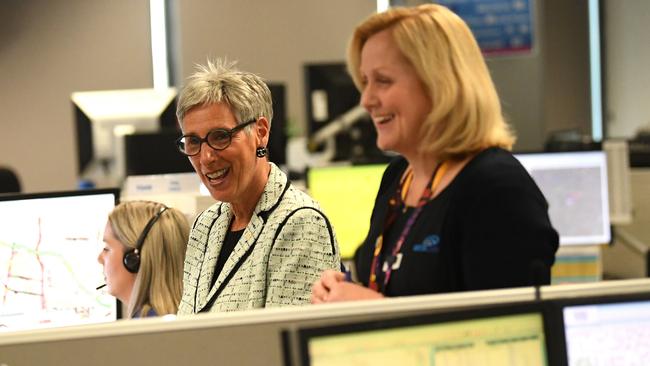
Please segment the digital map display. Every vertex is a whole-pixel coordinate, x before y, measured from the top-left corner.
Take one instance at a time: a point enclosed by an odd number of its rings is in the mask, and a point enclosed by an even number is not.
[[[115,298],[95,289],[104,282],[102,267],[96,260],[103,246],[102,238],[108,215],[115,205],[115,195],[108,193],[102,194],[9,200],[0,202],[0,331],[28,329],[109,321],[117,319],[117,304]]]

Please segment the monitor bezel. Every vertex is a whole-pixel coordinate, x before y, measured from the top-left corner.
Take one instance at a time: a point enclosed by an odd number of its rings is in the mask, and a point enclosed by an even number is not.
[[[577,156],[596,153],[603,156],[604,160],[603,172],[605,176],[604,182],[604,188],[605,200],[603,200],[603,213],[607,219],[603,224],[603,232],[598,235],[593,235],[588,238],[580,236],[565,236],[564,239],[559,231],[560,239],[560,245],[567,247],[576,247],[592,245],[611,244],[613,237],[611,218],[611,209],[609,206],[609,187],[610,181],[608,167],[607,165],[608,157],[605,150],[601,146],[588,149],[561,151],[527,151],[513,152],[513,155],[526,170],[533,179],[532,175],[528,169],[518,157],[542,156],[543,155],[551,156],[570,155]],[[599,236],[602,240],[594,239]],[[568,238],[569,242],[562,242]]]
[[[296,339],[295,343],[298,348],[296,355],[300,366],[310,366],[309,347],[310,340],[317,337],[348,334],[358,332],[395,329],[402,327],[429,325],[460,321],[468,321],[502,316],[519,315],[531,313],[539,313],[542,317],[546,354],[548,365],[564,365],[560,361],[564,359],[560,346],[556,341],[555,334],[562,332],[557,327],[558,323],[552,307],[545,301],[533,301],[531,302],[517,302],[504,304],[490,305],[486,307],[475,307],[407,316],[402,315],[394,317],[365,321],[340,323],[334,325],[297,328],[296,333]],[[290,346],[285,345],[285,352],[290,352]]]
[[[0,194],[0,201],[11,201],[35,199],[67,197],[90,195],[113,194],[115,197],[115,204],[119,204],[119,196],[120,190],[117,188],[102,188],[100,189],[74,190],[64,191],[56,191],[21,193],[8,193]]]
[[[22,193],[10,193],[0,194],[0,202],[26,200],[39,199],[56,198],[69,197],[88,196],[108,194],[112,194],[114,198],[114,206],[118,205],[120,201],[120,188],[97,188],[99,189],[76,190],[54,191]],[[115,297],[116,305],[116,320],[123,319],[122,307],[122,303]]]

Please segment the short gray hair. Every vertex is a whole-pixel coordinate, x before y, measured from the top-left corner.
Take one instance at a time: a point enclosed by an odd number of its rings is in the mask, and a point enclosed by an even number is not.
[[[197,106],[215,103],[224,103],[228,105],[239,123],[244,123],[264,116],[271,123],[273,115],[272,102],[270,90],[261,77],[249,72],[240,71],[234,67],[237,62],[230,62],[224,59],[217,59],[214,61],[208,60],[206,65],[196,65],[196,72],[189,77],[186,84],[182,89],[178,98],[176,114],[181,127],[186,113],[191,109]]]

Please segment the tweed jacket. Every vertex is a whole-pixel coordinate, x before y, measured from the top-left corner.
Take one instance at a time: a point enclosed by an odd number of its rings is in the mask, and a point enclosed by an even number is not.
[[[332,228],[327,217],[321,212],[317,203],[307,195],[290,184],[285,174],[271,162],[271,170],[268,181],[249,223],[226,262],[214,285],[210,286],[219,254],[233,214],[229,203],[218,202],[206,210],[195,220],[190,234],[184,266],[183,293],[177,314],[182,315],[209,311],[214,312],[243,310],[257,308],[304,304],[309,303],[312,283],[320,277],[321,272],[327,269],[340,269],[340,254]]]

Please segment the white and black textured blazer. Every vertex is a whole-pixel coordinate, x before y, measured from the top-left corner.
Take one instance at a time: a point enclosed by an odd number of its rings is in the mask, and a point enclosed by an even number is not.
[[[179,315],[207,312],[233,311],[267,307],[309,304],[312,283],[320,277],[321,272],[327,269],[340,269],[340,254],[332,228],[326,216],[321,212],[317,203],[305,193],[292,186],[283,172],[271,163],[271,170],[267,184],[249,223],[225,264],[214,285],[210,286],[219,254],[233,214],[229,203],[218,202],[202,213],[194,222],[188,244],[184,266],[183,294],[178,310]]]

